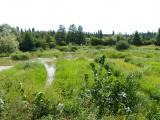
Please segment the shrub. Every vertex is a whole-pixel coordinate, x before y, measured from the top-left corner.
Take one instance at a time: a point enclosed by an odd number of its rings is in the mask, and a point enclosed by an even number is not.
[[[74,51],[78,50],[78,48],[74,46],[73,45],[70,49],[71,52],[76,52]]]
[[[35,96],[35,100],[33,102],[33,111],[32,109],[33,113],[33,117],[32,115],[33,119],[32,117],[33,120],[38,119],[44,116],[48,116],[49,112],[49,101],[46,99],[44,94],[40,92],[38,93],[36,93]]]
[[[59,46],[61,47],[57,47],[57,49],[64,52],[68,52],[69,50],[68,46]]]
[[[13,60],[26,60],[30,59],[31,56],[30,53],[27,53],[18,52],[11,54],[12,61]]]
[[[64,41],[62,41],[58,43],[59,45],[64,46],[68,44]]]
[[[116,43],[116,39],[112,38],[107,38],[103,40],[103,45],[115,45]]]
[[[91,39],[91,45],[102,45],[103,43],[102,39],[94,37],[92,38]]]
[[[124,50],[129,48],[129,43],[126,41],[119,41],[116,45],[116,49],[119,50]]]
[[[55,42],[51,42],[50,41],[49,46],[50,49],[55,48],[56,44]]]
[[[121,76],[122,77],[117,78],[113,75],[109,65],[105,65],[105,56],[100,57],[102,58],[96,60],[99,65],[98,69],[94,63],[89,64],[91,65],[94,76],[94,83],[92,87],[90,88],[87,87],[88,81],[88,74],[86,78],[85,76],[85,81],[86,87],[83,88],[86,89],[84,93],[80,93],[84,95],[87,94],[87,97],[91,99],[90,101],[94,101],[93,102],[98,109],[97,113],[97,117],[101,119],[103,116],[112,115],[116,115],[123,116],[128,115],[133,112],[137,102],[136,90],[137,88],[137,83],[134,79],[134,75],[131,74],[125,77]]]

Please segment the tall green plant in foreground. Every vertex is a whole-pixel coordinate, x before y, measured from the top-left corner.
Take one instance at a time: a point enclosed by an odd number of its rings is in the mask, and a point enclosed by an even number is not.
[[[94,83],[92,87],[90,89],[87,84],[88,82],[88,75],[85,75],[85,85],[82,92],[81,93],[82,98],[84,98],[87,96],[94,104],[96,109],[97,108],[98,108],[97,115],[98,118],[101,118],[105,116],[112,115],[121,117],[126,116],[133,112],[137,101],[136,93],[137,87],[136,81],[133,79],[133,75],[132,74],[127,76],[127,77],[122,76],[119,78],[115,78],[117,77],[113,76],[112,72],[108,64],[105,64],[105,56],[102,56],[97,60],[98,66],[94,63],[89,64],[91,65],[94,76]],[[87,91],[87,95],[86,93]]]

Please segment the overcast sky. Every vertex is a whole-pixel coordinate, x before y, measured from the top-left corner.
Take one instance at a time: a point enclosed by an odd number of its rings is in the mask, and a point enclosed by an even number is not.
[[[18,26],[21,28],[31,28],[33,27],[38,30],[57,30],[59,24],[63,24],[67,27],[71,24],[82,25],[85,31],[89,31],[91,32],[99,30],[97,29],[102,29],[104,33],[111,33],[114,29],[116,33],[119,32],[126,33],[124,32],[131,33],[138,29],[139,32],[146,31],[157,31],[160,26],[160,0],[0,0],[0,24],[7,23],[13,26]]]

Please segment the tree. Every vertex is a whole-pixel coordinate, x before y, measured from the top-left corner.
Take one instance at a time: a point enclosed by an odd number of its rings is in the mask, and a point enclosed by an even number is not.
[[[155,44],[160,46],[160,29],[159,27],[158,32],[156,37],[156,41]]]
[[[1,25],[0,28],[0,53],[10,53],[15,52],[18,48],[18,43],[17,38],[15,34],[16,30],[15,29],[10,27],[9,25],[5,24],[3,25]]]
[[[16,41],[16,37],[13,35],[9,35],[1,37],[0,38],[0,53],[10,53],[15,52],[18,48],[18,42]]]
[[[73,24],[69,26],[69,28],[67,36],[67,43],[76,43],[77,39],[77,29],[75,25]]]
[[[61,44],[60,45],[66,42],[66,31],[64,26],[62,25],[60,25],[58,30],[55,36],[55,37],[57,44]]]
[[[116,35],[115,34],[114,30],[112,33],[112,36]]]
[[[47,35],[46,40],[47,45],[48,43],[49,48],[55,48],[56,45],[54,37],[53,37],[49,35]]]
[[[30,32],[26,32],[22,41],[20,45],[20,49],[23,51],[29,51],[33,50],[34,46],[33,39]]]
[[[133,40],[132,41],[134,45],[138,46],[142,44],[142,42],[139,34],[138,31],[136,31],[133,37]]]
[[[123,34],[120,33],[116,35],[115,34],[117,41],[124,40],[124,38]]]
[[[101,38],[103,37],[103,35],[102,30],[98,30],[98,36],[96,37]]]
[[[76,43],[79,44],[84,44],[85,43],[85,39],[83,31],[83,27],[81,26],[79,26],[78,29],[77,35],[77,39]]]

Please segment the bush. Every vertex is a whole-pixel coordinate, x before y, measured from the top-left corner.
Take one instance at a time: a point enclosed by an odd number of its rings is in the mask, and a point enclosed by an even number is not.
[[[76,52],[74,51],[78,50],[78,48],[74,46],[73,45],[70,49],[71,52]]]
[[[48,116],[49,112],[49,101],[46,99],[44,94],[40,92],[35,95],[35,100],[33,102],[33,106],[32,110],[33,114],[33,119],[32,117],[33,120],[38,119],[44,116]]]
[[[103,45],[115,45],[116,43],[116,39],[112,38],[107,38],[103,40]]]
[[[56,43],[54,42],[50,42],[49,45],[50,50],[51,49],[56,47]]]
[[[102,39],[101,39],[94,37],[92,38],[91,39],[91,45],[102,45],[103,43]]]
[[[116,45],[116,49],[119,50],[124,50],[129,48],[129,43],[125,41],[119,41]]]
[[[65,41],[62,41],[58,43],[58,45],[63,46],[67,45]]]
[[[17,53],[13,53],[11,56],[12,60],[26,60],[30,59],[31,56],[30,53],[28,53],[16,52]]]
[[[105,56],[102,56],[102,57],[96,60],[96,61],[99,66],[97,67],[98,66],[94,63],[89,64],[91,65],[94,76],[94,83],[92,87],[91,88],[87,87],[88,85],[88,75],[85,75],[85,85],[81,94],[83,100],[83,97],[86,97],[92,100],[89,101],[93,101],[93,102],[98,109],[97,114],[97,116],[100,120],[103,116],[114,115],[125,116],[130,114],[133,113],[136,106],[137,100],[136,92],[137,90],[138,84],[134,79],[134,74],[130,74],[124,77],[125,76],[123,76],[116,78],[113,74],[108,63],[106,65],[105,62]],[[82,95],[86,95],[87,96],[82,96]]]

